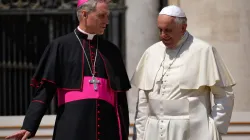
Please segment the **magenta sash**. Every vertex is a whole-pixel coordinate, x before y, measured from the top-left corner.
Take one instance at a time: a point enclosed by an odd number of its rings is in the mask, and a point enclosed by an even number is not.
[[[85,77],[84,77],[82,85],[82,90],[71,90],[59,89],[57,90],[58,102],[58,106],[62,105],[69,102],[86,99],[98,99],[106,101],[112,105],[115,106],[115,98],[114,93],[110,87],[109,83],[107,79],[95,77],[95,78],[101,82],[98,84],[98,89],[96,92],[94,89],[94,85],[89,83],[89,79],[90,81],[92,77],[88,76]]]

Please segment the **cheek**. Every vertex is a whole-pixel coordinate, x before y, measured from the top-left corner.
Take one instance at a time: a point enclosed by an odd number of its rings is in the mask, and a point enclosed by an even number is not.
[[[182,35],[182,34],[181,30],[174,30],[176,31],[172,33],[172,37],[176,40],[178,40]]]
[[[100,20],[99,19],[95,19],[93,25],[94,23],[94,26],[98,27],[100,24]]]
[[[181,40],[182,35],[180,34],[176,34],[173,39],[175,43],[176,42],[177,42]]]
[[[91,18],[88,18],[87,21],[87,25],[90,26],[91,26],[93,22]]]
[[[88,21],[88,25],[91,26],[96,26],[96,21],[98,21],[94,18],[89,18]]]

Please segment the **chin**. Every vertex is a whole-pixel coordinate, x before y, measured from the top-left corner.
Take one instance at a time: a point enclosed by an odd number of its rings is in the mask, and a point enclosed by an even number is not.
[[[104,31],[99,32],[96,34],[100,35],[103,35],[104,33]]]
[[[175,44],[174,46],[171,42],[171,44],[163,42],[163,43],[167,48],[171,49],[175,48]]]
[[[96,35],[103,35],[105,33],[99,33]]]

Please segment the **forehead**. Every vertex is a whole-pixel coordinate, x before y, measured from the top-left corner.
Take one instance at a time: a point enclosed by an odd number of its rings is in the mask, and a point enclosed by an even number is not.
[[[109,7],[107,3],[105,2],[98,2],[96,6],[96,12],[101,13],[99,12],[104,13],[109,13]]]
[[[175,21],[175,17],[170,16],[166,15],[159,15],[157,20],[159,27],[160,25],[163,26],[169,26],[175,24],[174,19]]]

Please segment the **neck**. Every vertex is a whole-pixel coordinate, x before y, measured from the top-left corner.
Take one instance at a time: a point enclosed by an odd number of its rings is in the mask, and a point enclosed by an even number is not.
[[[88,28],[87,27],[86,25],[80,23],[78,27],[82,30],[90,34],[96,34]]]
[[[84,26],[79,25],[78,28],[79,31],[84,34],[88,35],[88,39],[90,40],[94,39],[92,38],[97,34],[95,34],[88,32],[88,29],[87,31],[85,27],[84,29]]]
[[[176,45],[173,47],[169,47],[169,49],[175,49],[182,45],[186,40],[188,36],[188,33],[187,30],[178,42],[177,45]]]

